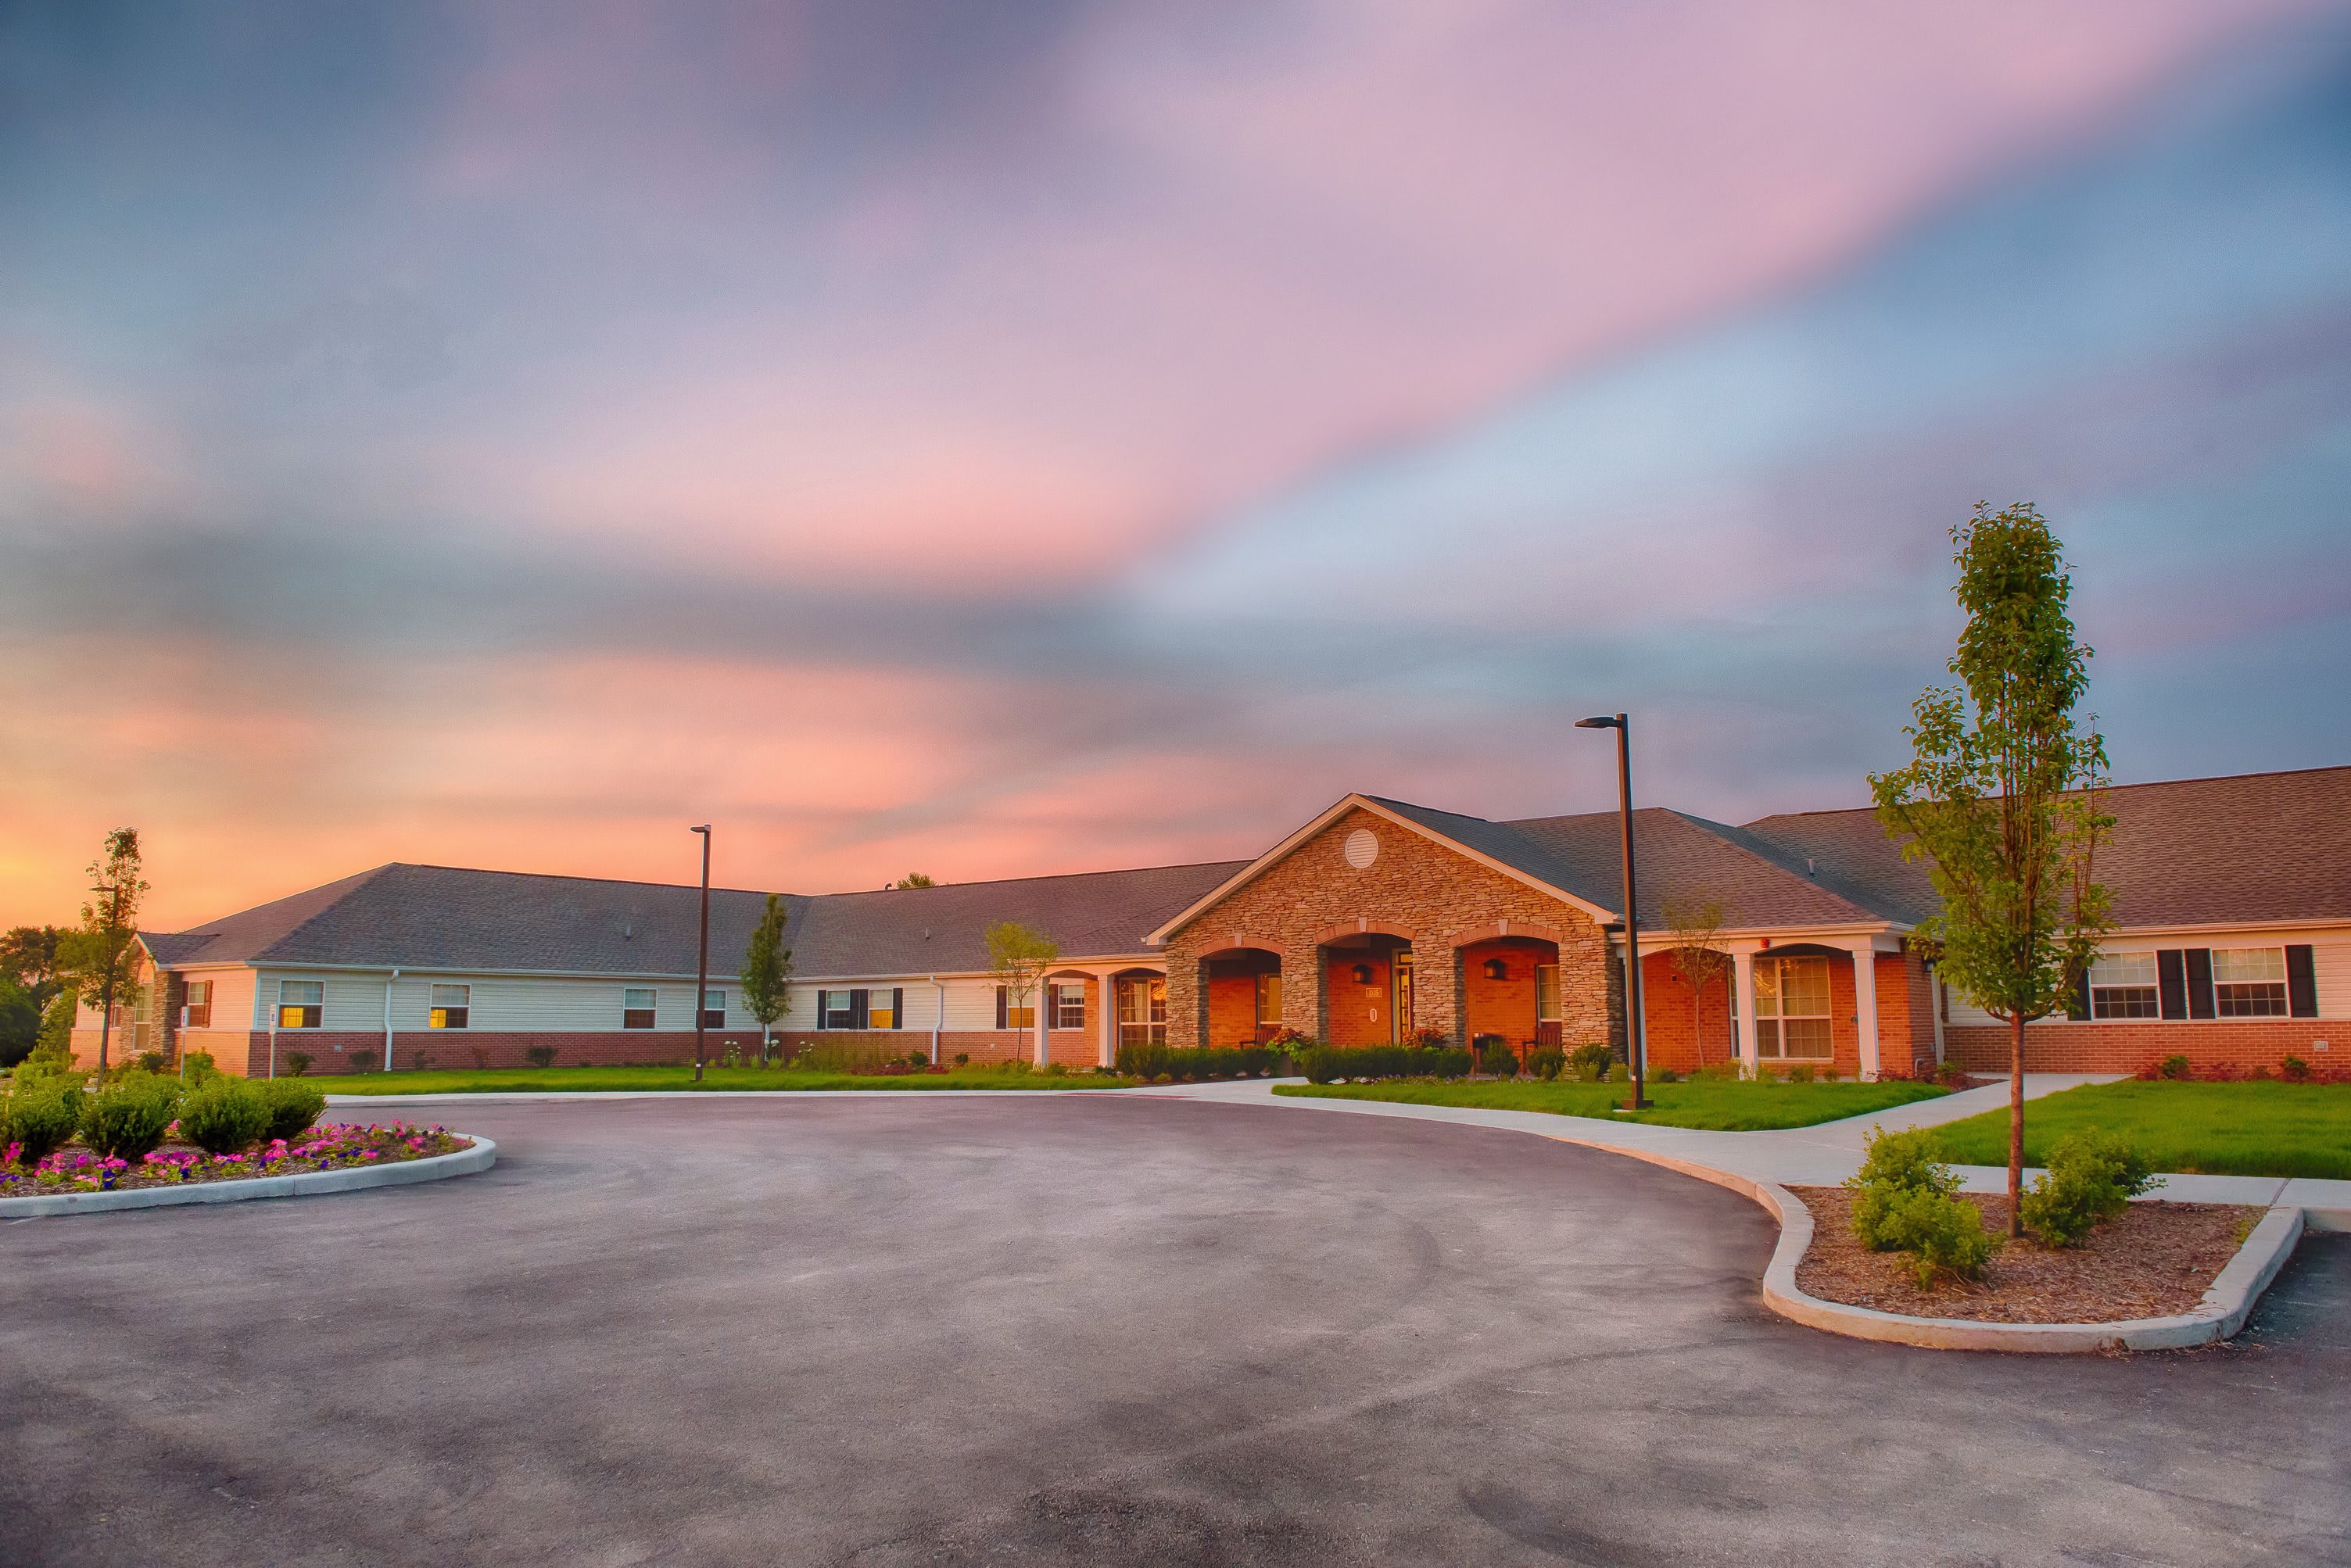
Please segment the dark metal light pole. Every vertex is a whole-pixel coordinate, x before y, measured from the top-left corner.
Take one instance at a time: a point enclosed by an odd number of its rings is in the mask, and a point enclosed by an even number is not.
[[[1617,732],[1620,792],[1620,826],[1626,955],[1625,964],[1628,1063],[1632,1075],[1633,1094],[1629,1109],[1637,1111],[1651,1105],[1645,1093],[1646,1051],[1636,908],[1634,831],[1629,777],[1629,719],[1625,713],[1607,716],[1594,716],[1577,721],[1576,728],[1613,728]]]
[[[703,1082],[705,1050],[705,1012],[708,951],[709,878],[712,827],[709,823],[689,829],[702,837],[702,859],[697,969],[696,984],[693,999],[695,1029],[695,1055],[694,1082]]]

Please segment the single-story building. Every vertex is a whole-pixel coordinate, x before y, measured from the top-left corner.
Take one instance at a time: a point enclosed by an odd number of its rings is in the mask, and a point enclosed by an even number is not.
[[[1122,1042],[1235,1045],[1290,1030],[1340,1045],[1384,1044],[1419,1031],[1523,1050],[1625,1040],[1618,821],[1613,811],[1499,822],[1367,795],[1350,795],[1252,860],[786,899],[795,977],[776,1035],[790,1044],[865,1042],[895,1054],[1107,1065]],[[392,863],[181,933],[142,935],[142,983],[117,1019],[123,1050],[208,1051],[225,1070],[262,1076],[304,1055],[312,1072],[413,1065],[520,1066],[536,1046],[567,1064],[683,1061],[693,1051],[696,888]],[[1922,1073],[1942,1060],[1994,1071],[2006,1065],[2005,1030],[1951,994],[1911,937],[1935,904],[1925,869],[1903,860],[1867,809],[1777,815],[1736,827],[1654,807],[1635,813],[1645,1039],[1653,1065],[1686,1068],[1739,1061],[1750,1071],[1808,1066],[1857,1077]],[[2030,1026],[2027,1064],[2050,1071],[2133,1071],[2177,1053],[2199,1066],[2277,1067],[2288,1054],[2330,1069],[2330,1026],[2351,1013],[2351,767],[2119,787],[2105,798],[2119,824],[2099,865],[2118,924],[2068,1013]],[[706,1019],[712,1053],[755,1051],[760,1035],[734,977],[766,895],[714,889]],[[1008,996],[989,972],[982,932],[1009,919],[1054,937],[1061,953],[1034,997]],[[94,1015],[76,1043],[94,1054]]]

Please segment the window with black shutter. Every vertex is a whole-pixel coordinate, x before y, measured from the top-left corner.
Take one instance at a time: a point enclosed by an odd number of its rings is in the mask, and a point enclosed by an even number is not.
[[[2287,983],[2291,1016],[2296,1018],[2314,1018],[2319,1017],[2315,982],[2314,947],[2308,945],[2294,945],[2284,948]]]
[[[2169,1020],[2185,1019],[2188,1016],[2187,994],[2183,950],[2159,950],[2157,954],[2161,1019]]]
[[[862,1030],[868,1028],[870,1023],[869,1009],[870,992],[862,988],[853,988],[848,992],[850,1020],[847,1027],[853,1030]]]
[[[2211,953],[2210,949],[2184,949],[2188,997],[2188,1015],[2192,1019],[2210,1019],[2216,1016],[2213,985]]]

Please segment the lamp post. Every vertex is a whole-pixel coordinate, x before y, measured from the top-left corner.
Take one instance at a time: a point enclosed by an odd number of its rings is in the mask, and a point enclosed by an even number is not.
[[[705,1012],[708,951],[709,882],[712,827],[709,823],[689,829],[702,838],[702,856],[696,984],[693,999],[695,1031],[695,1052],[694,1082],[703,1082],[705,1051]]]
[[[1626,956],[1625,961],[1628,1058],[1633,1091],[1629,1110],[1638,1111],[1651,1105],[1645,1093],[1646,1051],[1635,894],[1635,845],[1629,777],[1629,719],[1625,713],[1590,717],[1577,721],[1575,727],[1616,730],[1620,791],[1620,829],[1623,876],[1623,898]]]

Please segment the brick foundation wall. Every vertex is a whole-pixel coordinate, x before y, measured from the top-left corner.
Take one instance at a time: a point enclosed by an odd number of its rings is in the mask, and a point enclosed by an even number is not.
[[[2287,1054],[2297,1055],[2320,1072],[2351,1071],[2351,1024],[2343,1019],[2293,1019],[2042,1021],[2026,1026],[2025,1067],[2032,1071],[2138,1072],[2175,1054],[2187,1056],[2198,1073],[2219,1066],[2242,1071],[2258,1066],[2276,1072]],[[1970,1071],[2005,1074],[2010,1067],[2010,1032],[2005,1025],[1951,1025],[1946,1030],[1946,1058]]]
[[[1191,1045],[1230,1043],[1209,1039],[1211,1017],[1204,991],[1204,957],[1228,946],[1234,933],[1278,951],[1285,977],[1283,1023],[1314,1039],[1332,1035],[1325,953],[1318,946],[1324,934],[1359,920],[1413,934],[1416,1025],[1437,1027],[1458,1043],[1466,1043],[1457,941],[1477,938],[1501,920],[1558,932],[1566,1031],[1570,1039],[1609,1039],[1613,1018],[1604,934],[1584,912],[1478,863],[1407,829],[1359,809],[1350,810],[1249,883],[1171,935],[1166,946],[1170,1043]],[[1378,839],[1378,855],[1361,871],[1346,863],[1343,845],[1358,828],[1370,830]],[[1344,1000],[1351,984],[1334,993]]]

